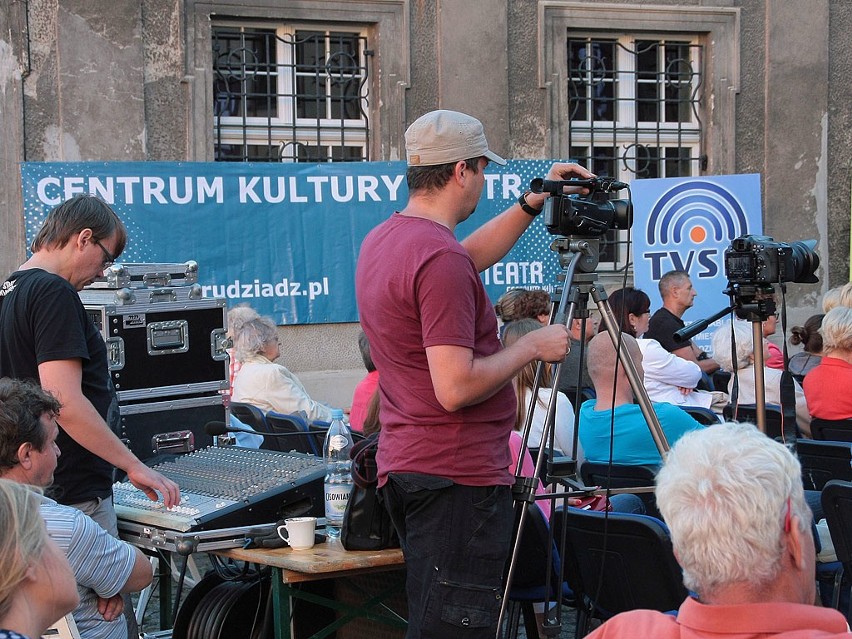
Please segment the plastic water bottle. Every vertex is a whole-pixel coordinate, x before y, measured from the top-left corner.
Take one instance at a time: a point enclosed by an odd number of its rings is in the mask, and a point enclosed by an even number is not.
[[[353,442],[350,430],[343,420],[343,411],[339,409],[332,409],[332,420],[327,433],[324,446],[324,458],[327,470],[324,487],[325,498],[326,532],[329,540],[339,538],[346,508],[353,485],[350,454]]]

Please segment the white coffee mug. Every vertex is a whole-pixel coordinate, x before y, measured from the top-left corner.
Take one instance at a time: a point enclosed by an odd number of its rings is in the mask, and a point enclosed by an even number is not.
[[[289,546],[295,550],[305,550],[314,547],[317,517],[296,517],[285,519],[285,523],[277,527],[278,535],[284,540],[288,542]]]

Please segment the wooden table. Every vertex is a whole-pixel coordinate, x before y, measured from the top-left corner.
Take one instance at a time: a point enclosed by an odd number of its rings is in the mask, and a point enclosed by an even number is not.
[[[302,583],[327,579],[341,579],[375,572],[400,570],[405,566],[401,549],[392,549],[377,551],[346,551],[339,542],[317,544],[309,550],[277,549],[235,549],[215,551],[215,554],[233,559],[270,566],[272,570],[272,592],[274,619],[275,639],[290,639],[292,635],[291,619],[292,609],[291,599],[303,599],[344,613],[310,639],[319,639],[327,636],[353,619],[361,617],[398,628],[406,628],[406,620],[382,604],[384,600],[404,587],[404,579],[384,591],[367,598],[354,606],[301,590],[297,585]]]

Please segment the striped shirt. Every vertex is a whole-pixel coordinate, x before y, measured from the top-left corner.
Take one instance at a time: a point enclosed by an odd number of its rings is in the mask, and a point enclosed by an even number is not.
[[[89,517],[77,509],[59,504],[44,496],[40,508],[49,535],[65,553],[74,573],[80,598],[80,604],[72,613],[82,639],[128,639],[126,619],[122,616],[111,622],[105,621],[97,609],[98,597],[109,598],[119,593],[131,575],[136,557],[134,547],[113,537]]]

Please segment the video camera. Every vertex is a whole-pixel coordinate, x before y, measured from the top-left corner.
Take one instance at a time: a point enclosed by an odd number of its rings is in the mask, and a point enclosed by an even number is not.
[[[820,280],[814,275],[821,262],[815,250],[817,240],[795,241],[789,244],[774,241],[770,236],[744,235],[733,240],[724,255],[725,274],[730,284],[759,285],[784,282],[807,283],[816,283]]]
[[[609,199],[609,193],[628,188],[627,184],[608,177],[588,179],[550,180],[535,177],[530,183],[530,190],[536,193],[548,192],[552,196],[545,201],[543,212],[544,224],[548,232],[554,235],[579,235],[587,237],[599,237],[611,229],[627,229],[631,227],[633,210],[631,200]],[[567,195],[563,192],[566,187],[575,187],[585,188],[590,191],[587,196]]]

